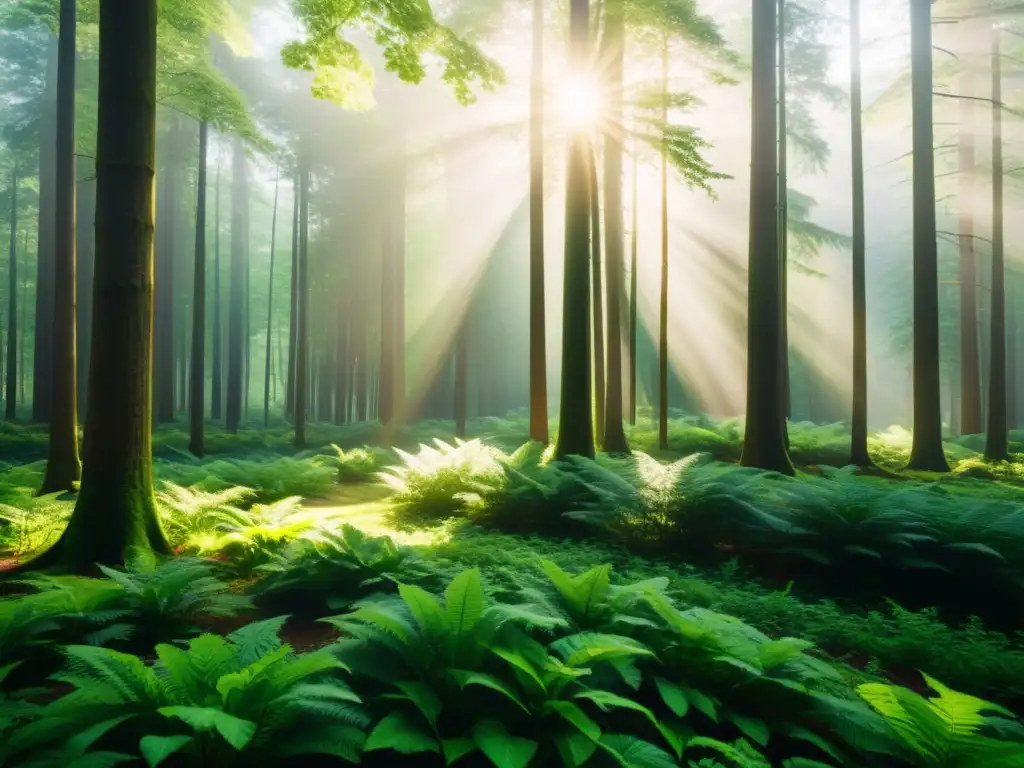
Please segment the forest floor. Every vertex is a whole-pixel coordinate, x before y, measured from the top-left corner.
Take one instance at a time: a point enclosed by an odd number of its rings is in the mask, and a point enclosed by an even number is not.
[[[395,448],[374,447],[374,428],[313,425],[316,450],[292,454],[287,428],[211,436],[212,455],[201,461],[184,453],[182,432],[163,427],[154,438],[158,498],[165,529],[181,558],[165,566],[131,563],[123,584],[88,585],[39,582],[28,611],[14,598],[0,598],[0,667],[0,735],[3,722],[3,664],[24,659],[52,671],[56,660],[37,661],[37,648],[92,641],[154,661],[153,644],[204,631],[227,637],[284,614],[276,634],[298,652],[334,647],[350,630],[320,620],[393,592],[395,583],[419,584],[437,594],[471,568],[488,599],[544,622],[563,615],[545,591],[545,573],[606,579],[614,594],[630,594],[631,585],[652,584],[692,617],[728,615],[768,639],[804,638],[849,687],[884,682],[930,696],[922,671],[960,691],[1024,711],[1024,477],[1016,464],[992,465],[981,461],[974,437],[946,443],[954,472],[944,477],[899,471],[909,449],[909,433],[894,429],[871,438],[876,461],[891,474],[873,478],[843,468],[843,426],[794,425],[790,437],[801,471],[793,480],[736,467],[742,432],[736,423],[681,417],[673,421],[669,453],[651,450],[651,424],[630,430],[635,455],[558,464],[523,438],[523,419],[480,420],[469,443],[448,442],[446,423],[419,424],[397,436]],[[37,497],[46,434],[30,428],[5,427],[0,442],[7,463],[0,478],[0,559],[13,565],[56,539],[73,507],[74,495]],[[38,675],[14,674],[18,685],[38,684]],[[1024,453],[1023,435],[1014,433],[1013,452]],[[599,625],[605,633],[626,631],[622,625]],[[111,612],[129,617],[108,625]]]

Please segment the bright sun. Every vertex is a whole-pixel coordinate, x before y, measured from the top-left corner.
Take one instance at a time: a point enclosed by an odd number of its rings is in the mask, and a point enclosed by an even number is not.
[[[577,130],[592,127],[597,123],[600,117],[602,108],[602,95],[596,81],[587,77],[575,76],[567,79],[559,90],[558,95],[558,107],[564,121],[572,128]]]

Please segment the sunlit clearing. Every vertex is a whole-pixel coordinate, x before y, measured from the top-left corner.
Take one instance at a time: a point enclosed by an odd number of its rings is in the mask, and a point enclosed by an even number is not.
[[[557,103],[563,119],[568,127],[575,130],[587,129],[596,125],[601,116],[603,101],[601,91],[598,85],[592,78],[580,75],[568,77],[563,84],[558,94]]]

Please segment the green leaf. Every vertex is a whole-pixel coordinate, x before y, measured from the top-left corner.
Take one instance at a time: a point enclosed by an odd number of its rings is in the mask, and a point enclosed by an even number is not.
[[[171,755],[179,751],[192,742],[192,737],[180,735],[174,736],[164,736],[148,735],[141,738],[140,743],[140,751],[149,768],[155,768]]]
[[[657,677],[655,682],[662,699],[672,712],[679,717],[685,717],[689,710],[690,706],[689,700],[684,689],[676,684],[663,678]]]
[[[402,754],[408,755],[426,752],[440,752],[437,738],[423,730],[421,726],[414,722],[403,712],[397,711],[391,713],[381,720],[369,735],[364,746],[364,751],[372,751],[382,749],[391,749]]]
[[[606,565],[599,566],[575,577],[571,577],[551,561],[544,560],[541,564],[544,571],[562,597],[571,607],[581,621],[589,619],[594,609],[606,600],[611,589],[610,580],[610,566]]]
[[[407,699],[413,703],[424,716],[431,727],[436,730],[438,717],[443,707],[441,699],[425,683],[418,681],[407,681],[403,682],[396,682],[395,686],[401,690]]]
[[[776,640],[772,640],[758,645],[758,653],[762,669],[767,671],[775,668],[802,655],[804,651],[814,646],[813,643],[797,638],[786,637]]]
[[[519,707],[525,712],[529,713],[528,709],[517,694],[499,678],[485,673],[471,672],[460,670],[449,670],[451,674],[461,688],[473,685],[485,687],[500,693]]]
[[[602,732],[599,726],[579,707],[571,702],[555,700],[547,702],[545,708],[549,711],[554,712],[571,725],[590,740],[595,741],[599,739]]]
[[[445,634],[446,622],[446,617],[438,599],[421,588],[413,585],[399,584],[399,594],[423,631],[439,636]]]
[[[683,688],[691,705],[715,723],[719,722],[717,708],[715,701],[703,693],[697,690],[688,688]]]
[[[477,748],[474,742],[469,738],[459,738],[455,739],[448,739],[442,740],[442,747],[447,767],[451,765],[458,760],[467,755],[475,751]]]
[[[493,653],[506,662],[515,669],[523,673],[526,677],[535,682],[541,692],[547,693],[547,687],[541,677],[536,667],[523,654],[516,650],[500,647],[495,647],[490,649]]]
[[[257,727],[255,723],[228,714],[219,709],[210,707],[172,706],[158,709],[159,714],[167,717],[180,719],[198,732],[216,731],[233,747],[239,751],[245,748],[255,735]]]
[[[628,735],[610,734],[602,737],[599,744],[622,768],[678,768],[678,763],[671,755],[652,744],[636,737]]]
[[[597,742],[589,738],[578,730],[571,729],[555,734],[554,739],[555,745],[562,759],[562,763],[569,768],[577,768],[587,762],[596,750],[598,746]]]
[[[611,708],[631,709],[645,716],[656,728],[659,724],[658,720],[650,709],[639,703],[613,693],[601,690],[591,690],[578,693],[572,698],[588,700],[597,705],[601,710],[606,712]]]
[[[485,598],[480,578],[479,570],[474,568],[460,573],[449,585],[445,592],[445,614],[448,628],[457,641],[468,633],[477,624],[484,612]]]
[[[474,741],[487,758],[498,768],[527,768],[538,749],[538,743],[532,740],[511,736],[500,721],[485,718],[475,724],[472,732]]]
[[[832,766],[823,762],[811,759],[800,757],[796,757],[782,761],[782,768],[833,768]]]
[[[642,656],[654,656],[653,652],[641,643],[624,636],[588,632],[584,632],[560,639],[551,644],[551,649],[563,656],[566,664],[573,667],[581,667],[603,662],[609,662],[620,659],[626,659]]]
[[[770,730],[767,724],[763,720],[756,718],[733,713],[728,715],[728,719],[736,725],[742,733],[756,743],[763,747],[767,746],[770,736]]]

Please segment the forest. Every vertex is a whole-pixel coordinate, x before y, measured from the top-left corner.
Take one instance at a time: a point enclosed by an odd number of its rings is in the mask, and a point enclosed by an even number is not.
[[[446,768],[1024,768],[1024,257],[1024,221],[1012,214],[1024,204],[1024,5],[1016,0],[5,0],[0,6],[0,462],[0,766],[31,768],[337,766]]]

